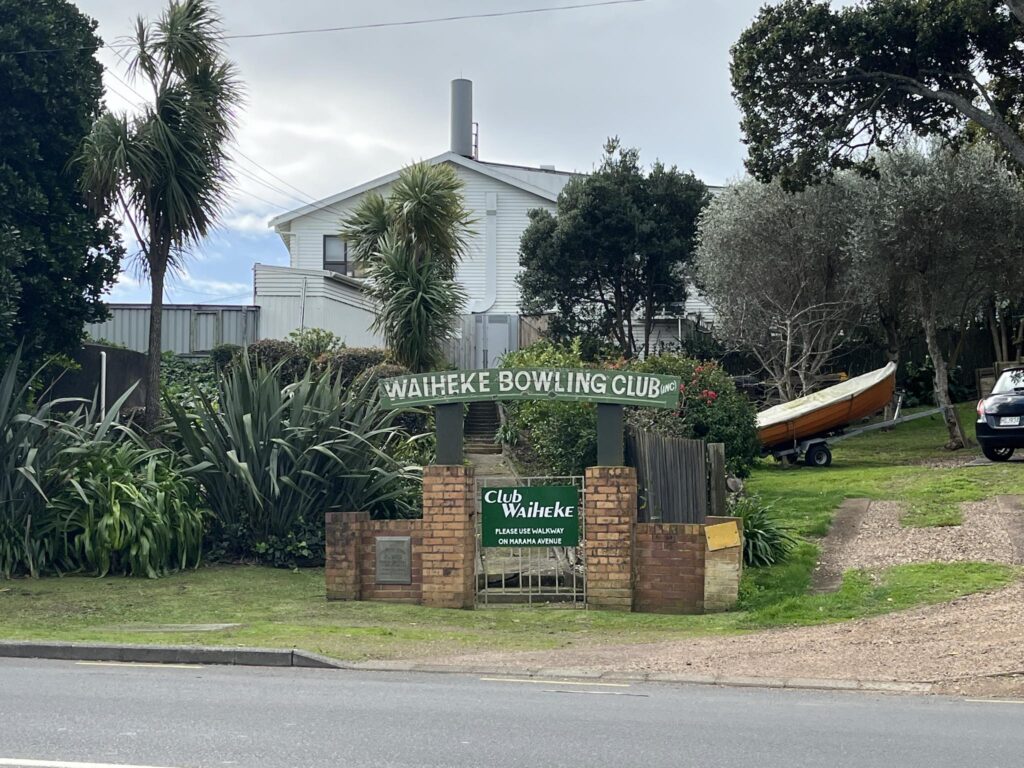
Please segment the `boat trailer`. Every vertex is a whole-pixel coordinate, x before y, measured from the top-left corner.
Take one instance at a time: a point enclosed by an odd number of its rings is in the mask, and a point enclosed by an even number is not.
[[[794,441],[792,444],[780,444],[763,449],[762,455],[771,455],[778,461],[786,461],[791,464],[795,464],[802,460],[809,467],[828,467],[832,461],[831,444],[872,431],[894,427],[900,424],[942,413],[942,408],[938,407],[908,415],[900,416],[903,394],[898,397],[893,419],[869,424],[847,432],[845,425],[825,433]]]

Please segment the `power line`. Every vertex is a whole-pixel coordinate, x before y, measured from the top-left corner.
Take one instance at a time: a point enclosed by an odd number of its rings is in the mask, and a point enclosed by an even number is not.
[[[258,163],[249,156],[236,147],[234,151],[238,155],[273,178],[295,191],[309,200],[303,202],[307,205],[314,205],[317,198],[292,184]],[[294,198],[300,201],[301,198]]]
[[[258,177],[243,167],[236,168],[235,172],[285,197],[298,202],[303,206],[316,206],[316,198],[283,179],[235,147],[232,152],[242,157],[253,166],[273,178],[302,194],[305,197],[300,197],[268,182]],[[141,99],[146,100],[144,96],[131,84],[111,69],[107,69],[106,72]],[[281,205],[240,189],[235,190],[240,193],[254,198],[275,208],[280,208]],[[131,103],[131,99],[116,89],[110,88],[112,92]],[[332,220],[332,224],[338,223]]]
[[[495,18],[583,9],[599,7],[640,3],[647,0],[602,0],[598,2],[583,3],[571,5],[539,7],[537,8],[479,13],[392,22],[380,22],[367,24],[256,33],[225,35],[221,39],[250,39],[320,33],[349,31],[422,25],[466,20]]]
[[[341,32],[447,23],[460,21],[498,18],[565,11],[580,10],[602,7],[642,3],[648,0],[598,0],[600,1],[558,6],[548,6],[524,9],[478,13],[398,21],[315,28],[221,35],[218,39],[227,40],[256,39],[322,33]],[[0,56],[7,55],[39,54],[78,50],[96,50],[96,45],[87,46],[60,47],[45,49],[28,49],[16,51],[1,51]],[[133,43],[107,44],[103,46],[113,51],[120,48],[131,48]]]

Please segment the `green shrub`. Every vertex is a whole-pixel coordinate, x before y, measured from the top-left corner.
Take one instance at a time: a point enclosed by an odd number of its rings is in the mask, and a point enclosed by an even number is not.
[[[123,573],[154,576],[171,569],[197,564],[204,527],[195,482],[185,479],[171,451],[147,449],[131,428],[115,424],[129,391],[112,404],[105,419],[79,401],[60,401],[34,406],[32,392],[34,379],[18,382],[19,355],[15,354],[0,380],[0,576],[39,575],[50,572],[86,571],[98,574]],[[58,414],[50,409],[57,407],[76,409]]]
[[[82,571],[101,576],[111,573],[154,578],[166,572],[198,565],[203,541],[204,515],[195,481],[184,476],[179,462],[171,450],[146,448],[137,437],[122,429],[114,437],[94,439],[91,429],[79,429],[77,438],[62,451],[54,471],[54,491],[47,509],[45,533],[54,538],[55,566],[62,571]]]
[[[923,361],[919,363],[908,359],[902,364],[903,371],[899,378],[900,388],[904,391],[903,407],[934,406],[935,372],[931,357],[926,355]],[[961,402],[972,399],[975,389],[962,386],[959,382],[961,368],[957,367],[948,371],[949,392],[953,402]]]
[[[217,391],[218,372],[212,357],[190,358],[177,355],[172,352],[166,352],[162,355],[161,372],[161,387],[163,397],[187,404],[198,391],[208,397],[215,398]]]
[[[293,543],[305,540],[313,561],[323,561],[323,513],[330,509],[365,511],[378,518],[414,516],[418,479],[415,469],[402,464],[391,455],[409,441],[405,433],[394,425],[395,414],[383,409],[370,390],[345,389],[330,371],[317,374],[308,373],[292,384],[285,384],[278,369],[244,366],[232,369],[221,381],[218,407],[204,397],[193,414],[174,403],[167,404],[184,451],[202,485],[205,499],[213,514],[212,540],[222,555],[280,562],[279,553]],[[303,539],[311,529],[320,532],[316,540]]]
[[[33,404],[34,376],[22,381],[18,375],[22,359],[20,348],[8,360],[0,380],[0,576],[6,578],[25,573],[35,576],[47,568],[52,558],[52,540],[40,535],[39,528],[45,510],[47,475],[64,443],[64,436],[49,417],[55,403]]]
[[[313,364],[313,359],[304,354],[300,348],[293,342],[274,339],[265,339],[248,346],[245,351],[250,367],[263,367],[267,369],[276,369],[280,380],[284,383],[290,383],[302,379]],[[240,366],[230,365],[227,370],[234,370]]]
[[[329,370],[339,381],[342,387],[346,388],[363,372],[373,367],[389,361],[389,355],[385,349],[369,347],[354,347],[341,349],[329,355],[320,358],[318,364],[321,369]]]
[[[215,346],[210,353],[210,358],[216,371],[220,372],[226,369],[239,354],[243,351],[243,347],[235,344],[226,343]]]
[[[730,514],[743,519],[743,550],[744,564],[751,567],[758,567],[778,564],[784,562],[792,549],[798,542],[789,529],[779,523],[768,505],[763,504],[758,496],[739,496],[730,498]]]
[[[590,403],[546,401],[513,401],[505,404],[507,426],[503,434],[515,434],[517,438],[517,456],[534,471],[554,475],[582,474],[584,468],[596,463],[596,407]],[[581,344],[578,340],[567,346],[559,346],[547,341],[542,341],[520,350],[506,354],[501,362],[504,368],[540,367],[571,368],[593,367],[584,363]]]
[[[676,410],[628,409],[628,420],[633,426],[673,437],[699,439],[724,444],[729,472],[742,476],[747,474],[760,452],[760,445],[757,438],[755,408],[746,396],[737,389],[733,379],[714,362],[705,362],[673,354],[664,354],[629,363],[629,370],[678,376],[681,381],[679,406]]]
[[[321,328],[308,328],[292,331],[289,335],[289,341],[296,345],[300,352],[310,359],[315,360],[325,355],[330,355],[345,347],[344,342],[332,332]]]

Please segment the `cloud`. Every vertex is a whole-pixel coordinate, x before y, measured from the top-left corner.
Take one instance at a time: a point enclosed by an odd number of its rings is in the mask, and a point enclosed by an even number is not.
[[[743,148],[729,78],[729,48],[752,20],[763,0],[651,0],[637,4],[524,16],[372,30],[228,41],[228,52],[246,85],[247,101],[238,123],[237,146],[249,159],[236,156],[236,185],[231,206],[216,233],[195,250],[188,283],[169,293],[176,298],[241,292],[250,283],[252,262],[287,263],[286,249],[264,225],[269,217],[331,195],[448,149],[449,80],[463,75],[474,80],[474,119],[480,123],[480,156],[488,160],[586,170],[592,168],[608,135],[619,135],[625,145],[640,147],[645,164],[657,159],[693,171],[710,184],[720,184],[742,173]],[[303,0],[302,6],[265,0],[219,0],[227,30],[239,33],[396,21],[481,11],[480,0],[388,0]],[[123,0],[75,0],[79,8],[99,21],[99,33],[108,44],[130,33],[133,15],[156,16],[167,0],[135,0],[129,9]],[[111,107],[124,109],[136,98],[117,78],[109,78]],[[136,296],[149,290],[122,279],[111,295]],[[123,78],[126,66],[107,48],[99,57]],[[486,10],[526,7],[526,0],[494,0]]]

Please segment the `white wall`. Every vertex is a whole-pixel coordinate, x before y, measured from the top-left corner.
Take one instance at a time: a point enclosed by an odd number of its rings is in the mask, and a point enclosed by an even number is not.
[[[466,207],[471,211],[475,221],[467,253],[456,275],[471,300],[467,311],[514,314],[519,312],[519,291],[515,281],[519,271],[519,244],[521,235],[528,223],[528,211],[535,208],[555,209],[554,202],[457,164],[454,168],[465,183],[464,194]],[[323,236],[338,233],[342,219],[360,203],[360,195],[292,219],[286,226],[291,233],[284,237],[291,255],[291,267],[321,271],[323,264]],[[495,234],[494,238],[496,274],[494,303],[488,307],[487,277],[488,261],[487,255],[488,231],[487,193],[496,194]],[[374,190],[386,195],[391,187],[389,183]]]
[[[358,290],[329,277],[321,270],[292,269],[257,264],[254,269],[254,280],[256,287],[256,302],[260,309],[260,337],[283,339],[291,332],[300,328],[323,328],[334,333],[344,341],[347,346],[383,346],[383,339],[371,327],[375,317],[371,304]]]

